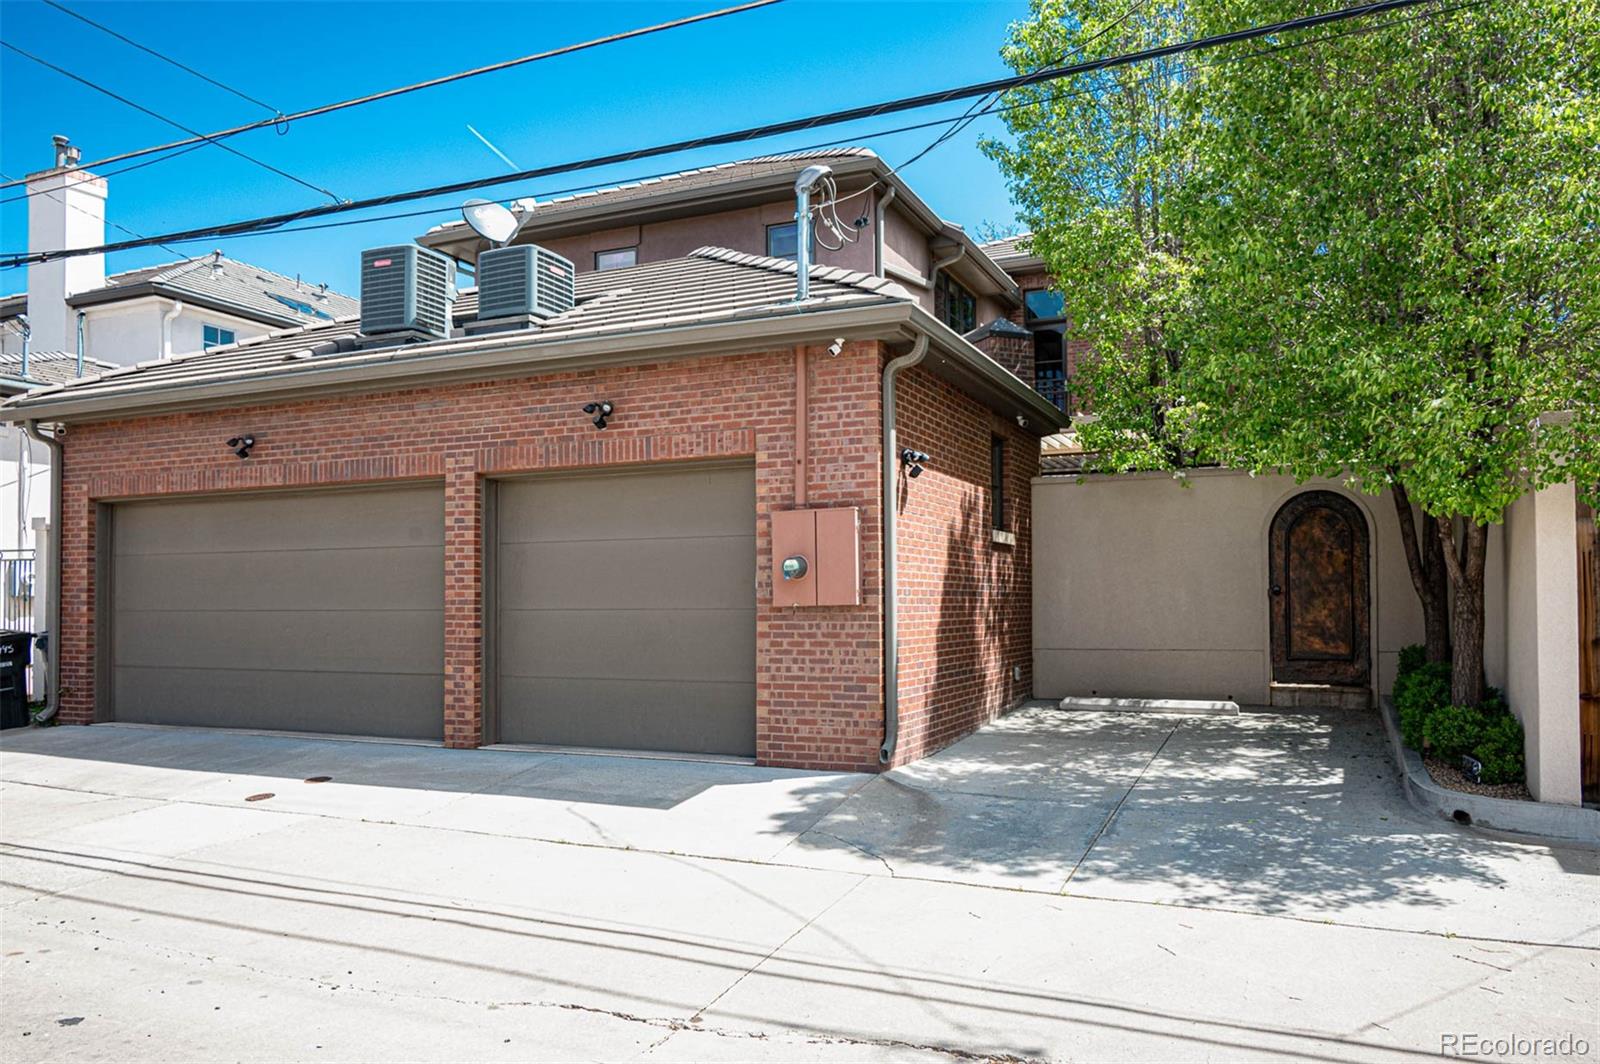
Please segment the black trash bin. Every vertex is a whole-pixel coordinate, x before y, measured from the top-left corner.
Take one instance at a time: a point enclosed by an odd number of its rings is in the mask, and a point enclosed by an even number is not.
[[[0,730],[24,726],[30,722],[28,707],[27,670],[30,663],[33,636],[30,632],[0,631]]]

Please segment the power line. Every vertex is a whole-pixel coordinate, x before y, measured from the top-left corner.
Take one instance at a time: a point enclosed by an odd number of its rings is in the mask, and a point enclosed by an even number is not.
[[[7,41],[0,40],[0,46],[5,48],[59,74],[178,129],[194,134],[202,141],[209,142],[226,151],[271,172],[328,197],[336,204],[341,202],[339,197],[330,191],[204,134],[199,134],[189,127],[73,72],[48,61]],[[78,165],[62,171],[69,172],[82,170]],[[12,187],[16,182],[12,181],[3,187]]]
[[[42,194],[53,201],[109,225],[118,230],[136,238],[145,239],[143,234],[61,198],[49,190],[41,190]],[[165,244],[156,244],[160,247],[182,258],[187,257],[181,252]],[[0,179],[11,180],[9,176],[0,171]]]
[[[776,4],[784,0],[751,0],[742,4],[622,32],[548,50],[355,98],[315,107],[206,134],[194,133],[191,138],[117,154],[74,166],[72,170],[84,170],[193,144],[197,141],[217,141],[269,126],[285,130],[291,122],[331,113],[494,72],[712,20]],[[18,182],[0,183],[0,188],[12,187]]]
[[[1422,5],[1436,0],[1377,0],[1377,2],[1059,67],[797,119],[526,170],[511,175],[485,177],[229,223],[163,234],[159,239],[177,242],[214,236],[228,236],[278,228],[297,221],[506,184],[707,147],[747,141],[982,96],[1185,53],[1208,50],[1230,44]],[[95,247],[12,254],[0,259],[0,268],[100,252],[118,251],[146,245],[133,240]]]
[[[70,17],[78,20],[156,58],[161,60],[237,97],[262,108],[276,116],[282,114],[281,110],[185,64],[159,51],[132,39],[123,34],[53,0],[41,0],[44,4]]]

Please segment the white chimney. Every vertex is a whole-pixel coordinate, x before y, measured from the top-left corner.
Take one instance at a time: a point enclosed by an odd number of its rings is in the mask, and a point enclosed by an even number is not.
[[[104,243],[107,182],[85,171],[62,172],[76,165],[81,155],[65,136],[54,136],[55,162],[51,169],[28,175],[25,183],[29,198],[28,247],[30,252],[98,246]],[[72,351],[76,344],[76,313],[65,300],[76,293],[103,287],[106,279],[103,253],[29,264],[27,278],[28,297],[27,312],[31,335],[30,347],[36,351]]]

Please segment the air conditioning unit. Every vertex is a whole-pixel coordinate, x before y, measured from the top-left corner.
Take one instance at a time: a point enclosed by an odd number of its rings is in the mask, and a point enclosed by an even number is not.
[[[575,267],[571,261],[537,245],[516,245],[483,251],[478,257],[476,274],[479,296],[478,321],[487,321],[500,318],[532,316],[546,318],[571,310],[575,301]]]
[[[362,253],[360,286],[361,290],[361,332],[366,335],[409,333],[426,338],[447,338],[450,332],[451,306],[455,297],[455,263],[449,256],[412,244],[369,249]]]

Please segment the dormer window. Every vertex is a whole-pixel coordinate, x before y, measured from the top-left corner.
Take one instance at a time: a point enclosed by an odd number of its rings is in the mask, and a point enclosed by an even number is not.
[[[637,266],[637,247],[629,247],[594,252],[594,268],[596,272],[600,272]]]

